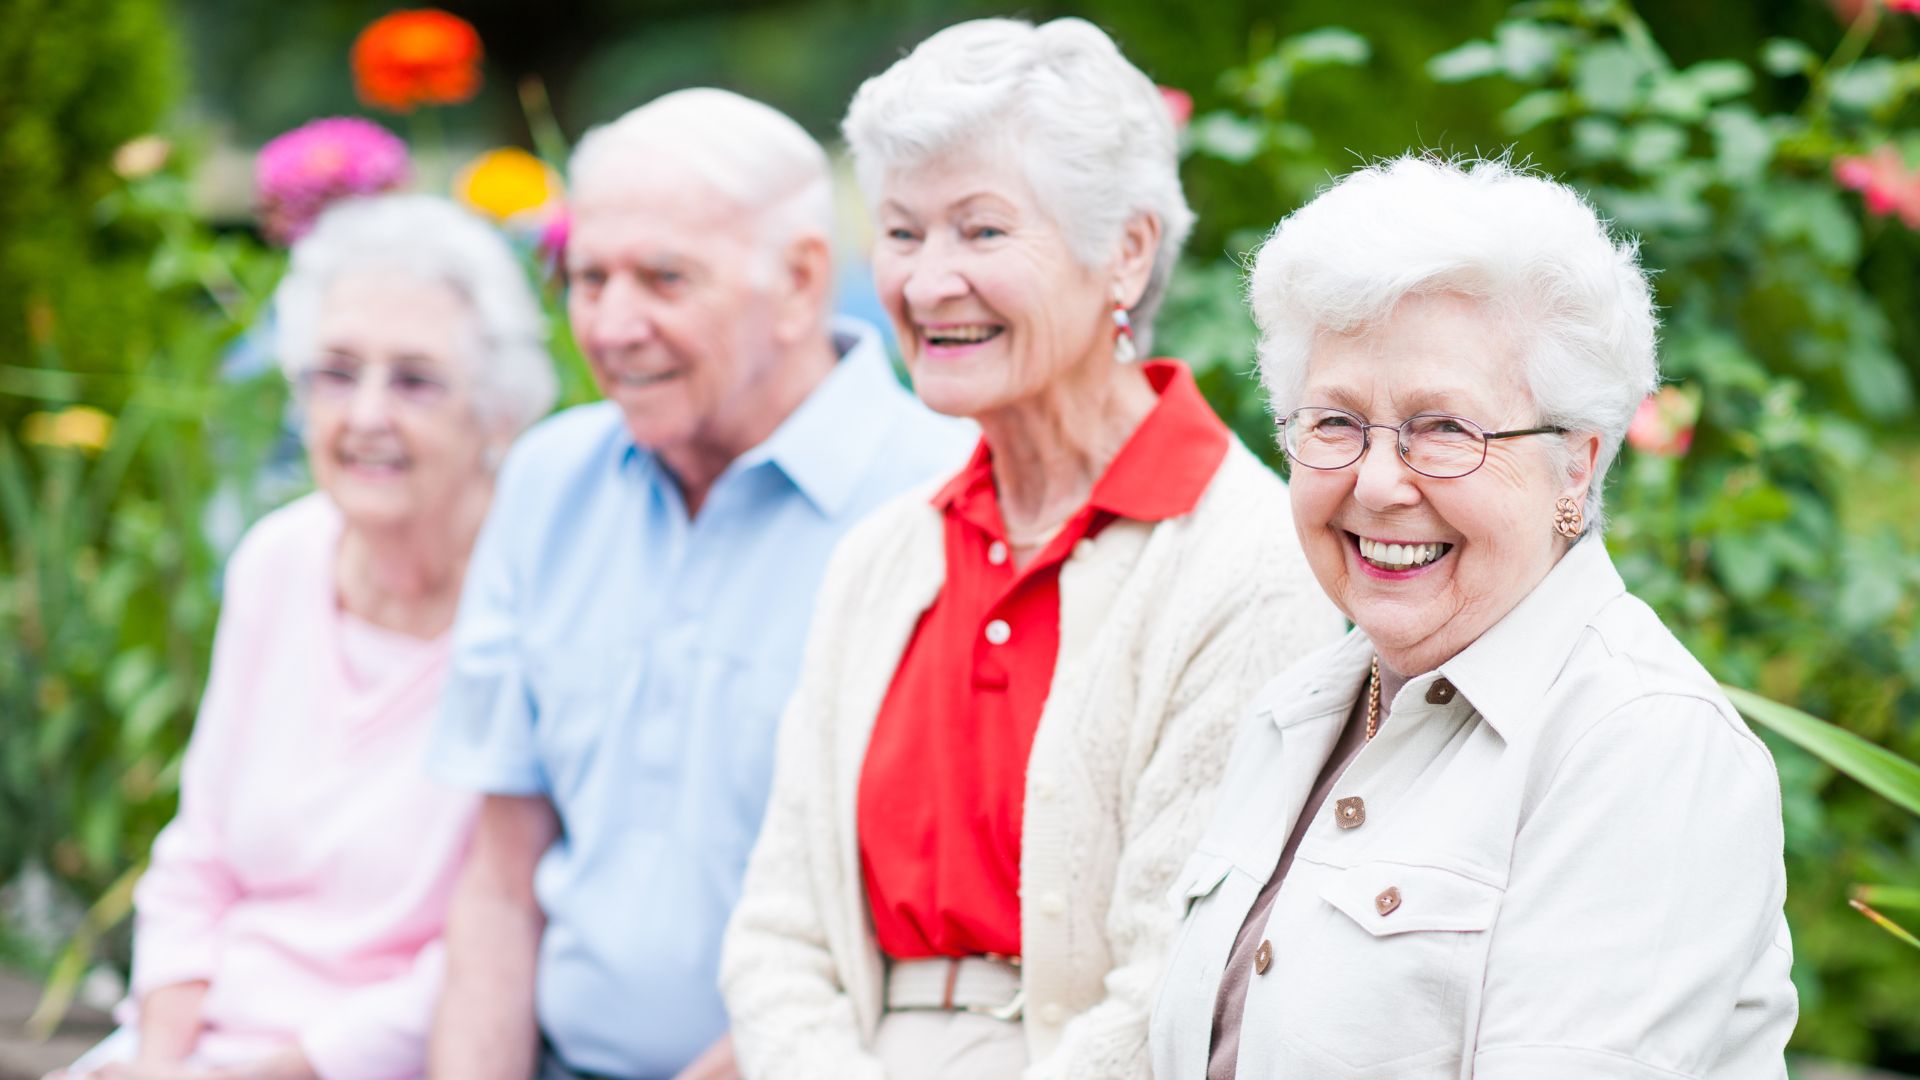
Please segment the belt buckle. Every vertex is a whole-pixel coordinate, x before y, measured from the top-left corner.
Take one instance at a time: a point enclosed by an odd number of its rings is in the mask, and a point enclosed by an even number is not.
[[[969,1005],[962,1007],[965,1012],[980,1015],[984,1015],[997,1020],[1010,1021],[1020,1020],[1023,1016],[1025,996],[1025,989],[1023,985],[1016,990],[1013,996],[1004,1004],[997,1006]]]

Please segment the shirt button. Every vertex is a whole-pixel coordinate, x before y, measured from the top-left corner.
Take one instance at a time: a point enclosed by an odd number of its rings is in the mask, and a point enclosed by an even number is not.
[[[1390,915],[1401,906],[1401,895],[1397,887],[1390,886],[1375,897],[1376,911],[1383,917]]]
[[[1425,696],[1426,703],[1437,705],[1443,705],[1452,701],[1456,694],[1456,688],[1447,680],[1443,678],[1436,681],[1430,685]]]
[[[1066,1016],[1064,1007],[1057,1003],[1046,1003],[1039,1011],[1039,1015],[1042,1022],[1050,1026],[1058,1026],[1065,1022]]]
[[[1263,975],[1267,972],[1271,963],[1272,955],[1272,948],[1269,940],[1263,940],[1258,946],[1254,955],[1254,965],[1256,974]]]
[[[1365,824],[1366,812],[1363,799],[1359,797],[1349,797],[1336,800],[1335,811],[1336,825],[1341,829],[1353,829]]]
[[[1009,641],[1011,634],[1010,626],[1005,620],[997,619],[991,621],[986,625],[984,635],[987,641],[994,645],[1002,645]]]
[[[1006,563],[1008,556],[1008,548],[1004,542],[996,540],[990,544],[987,553],[987,558],[990,564],[997,566]]]
[[[1041,914],[1052,917],[1058,917],[1066,912],[1066,899],[1060,892],[1050,892],[1040,897],[1039,907]]]

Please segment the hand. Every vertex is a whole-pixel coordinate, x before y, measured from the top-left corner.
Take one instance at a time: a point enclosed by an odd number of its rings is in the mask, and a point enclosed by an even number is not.
[[[678,1074],[675,1080],[740,1080],[732,1047],[730,1035],[723,1035],[688,1066]]]

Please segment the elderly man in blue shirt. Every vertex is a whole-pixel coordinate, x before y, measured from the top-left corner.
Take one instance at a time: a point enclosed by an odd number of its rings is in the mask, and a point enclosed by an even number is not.
[[[778,717],[797,676],[813,597],[831,548],[851,524],[886,498],[958,466],[971,436],[927,412],[897,383],[871,327],[830,317],[832,189],[826,157],[815,140],[777,110],[721,90],[670,93],[587,135],[571,161],[574,218],[567,256],[569,322],[608,400],[567,411],[526,434],[501,469],[496,499],[467,571],[450,678],[429,758],[437,776],[487,794],[447,927],[447,975],[432,1042],[431,1073],[452,1080],[733,1076],[726,1015],[715,981],[721,940],[765,806]]]

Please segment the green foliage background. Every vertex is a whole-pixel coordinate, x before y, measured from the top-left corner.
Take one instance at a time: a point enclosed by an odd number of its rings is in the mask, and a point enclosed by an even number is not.
[[[1226,0],[1199,7],[1132,0],[1053,1],[1019,9],[1028,18],[1078,13],[1107,27],[1150,75],[1195,97],[1184,177],[1201,221],[1163,317],[1157,345],[1192,362],[1214,405],[1278,468],[1269,419],[1250,378],[1252,330],[1240,301],[1240,261],[1273,223],[1344,169],[1410,148],[1513,154],[1576,184],[1641,242],[1662,303],[1664,371],[1703,404],[1694,443],[1683,458],[1627,453],[1609,490],[1610,544],[1631,583],[1720,677],[1829,718],[1910,758],[1920,757],[1920,445],[1911,432],[1920,359],[1920,234],[1864,211],[1830,179],[1833,158],[1890,141],[1919,163],[1920,19],[1849,20],[1818,0],[1630,6],[1608,0],[1404,5]],[[171,810],[179,759],[205,673],[224,545],[270,501],[260,468],[282,444],[277,378],[223,379],[221,361],[259,316],[282,262],[236,215],[195,208],[216,134],[249,145],[318,115],[358,111],[344,64],[352,34],[391,4],[349,0],[291,6],[255,0],[0,0],[0,298],[0,724],[0,883],[30,864],[48,868],[80,898],[98,897],[137,863]],[[483,95],[436,118],[456,143],[528,142],[513,82],[542,75],[568,135],[660,91],[695,83],[725,84],[778,104],[828,140],[853,87],[936,27],[1000,9],[979,3],[572,1],[552,5],[448,4],[477,23],[491,51]],[[1914,819],[1785,743],[1778,744],[1803,1015],[1795,1049],[1920,1072],[1920,962],[1845,906],[1854,885],[1920,886],[1920,829]],[[28,444],[27,414],[91,404],[118,419],[100,451]],[[155,127],[174,137],[175,159],[158,174],[123,180],[110,166],[115,147]],[[0,929],[0,957],[43,969],[53,958]],[[1920,922],[1883,889],[1889,915]]]

